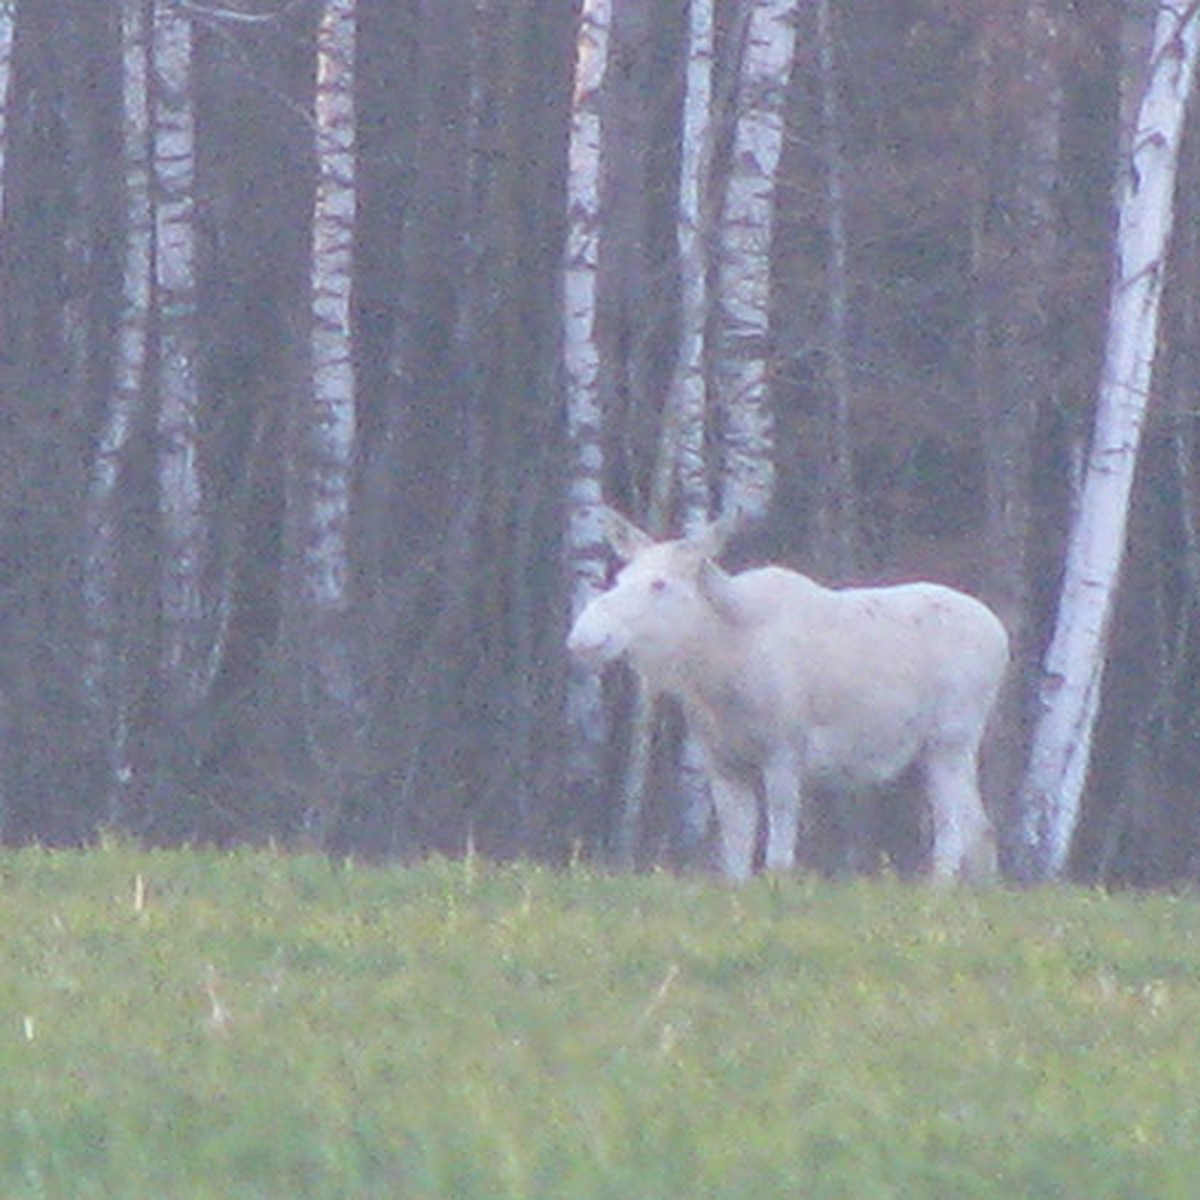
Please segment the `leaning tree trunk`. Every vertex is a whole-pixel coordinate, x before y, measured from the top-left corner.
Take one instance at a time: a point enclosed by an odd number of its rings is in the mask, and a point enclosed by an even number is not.
[[[1165,6],[1158,8],[1149,69],[1139,105],[1121,191],[1108,330],[1093,436],[1076,522],[1071,534],[1055,630],[1043,663],[1040,712],[1034,732],[1030,763],[1020,798],[1022,872],[1033,878],[1056,878],[1065,871],[1086,778],[1101,689],[1111,618],[1124,550],[1130,494],[1152,380],[1159,314],[1174,207],[1174,190],[1182,132],[1200,41],[1196,2],[1181,12]]]
[[[209,676],[204,578],[207,531],[200,460],[195,207],[195,130],[193,106],[191,17],[178,5],[160,0],[153,5],[152,58],[155,300],[158,336],[158,407],[157,431],[161,558],[160,593],[160,668],[164,695],[170,707],[181,713],[193,712],[207,691]]]
[[[600,110],[606,75],[611,15],[611,0],[584,0],[580,15],[571,120],[567,185],[568,221],[563,290],[563,354],[568,432],[571,448],[566,551],[570,562],[572,606],[577,613],[604,585],[605,551],[599,509],[602,499],[603,453],[603,417],[600,396],[600,360],[596,332],[602,128]],[[572,665],[568,683],[566,714],[568,745],[567,775],[576,817],[596,800],[607,725],[599,677]]]
[[[315,121],[316,186],[312,224],[309,388],[298,398],[293,414],[288,494],[291,562],[288,575],[297,581],[290,632],[310,790],[303,818],[305,833],[322,845],[332,830],[351,782],[362,731],[363,703],[353,656],[351,574],[351,521],[353,474],[357,436],[357,403],[351,315],[354,240],[357,208],[356,175],[355,51],[357,20],[355,0],[325,0],[318,28]]]
[[[777,174],[783,146],[787,90],[793,63],[798,0],[757,0],[749,16],[737,90],[737,115],[718,243],[716,382],[724,423],[723,510],[738,509],[753,517],[764,514],[770,503],[774,486],[773,429],[770,396],[770,263],[776,201]]]
[[[119,827],[125,816],[125,788],[130,779],[128,692],[125,677],[127,650],[121,601],[120,570],[122,547],[119,489],[131,439],[144,396],[153,266],[153,229],[149,160],[148,37],[146,0],[122,0],[123,155],[125,184],[125,233],[123,273],[113,383],[90,470],[85,507],[85,542],[82,572],[85,630],[83,688],[97,745],[106,762],[107,792],[104,809],[106,821]]]

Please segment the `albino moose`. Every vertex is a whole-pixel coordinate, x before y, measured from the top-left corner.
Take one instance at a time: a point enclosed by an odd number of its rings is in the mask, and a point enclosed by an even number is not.
[[[932,873],[937,880],[986,879],[995,871],[994,838],[977,783],[980,741],[1008,663],[1008,637],[1000,621],[985,604],[956,590],[930,583],[833,591],[792,570],[773,565],[730,575],[714,563],[730,531],[723,521],[690,538],[657,542],[612,509],[604,509],[606,538],[624,566],[612,587],[582,608],[568,636],[569,651],[597,667],[625,657],[653,690],[676,695],[704,755],[719,830],[722,867],[729,877],[742,881],[752,872],[762,794],[767,818],[765,865],[770,871],[793,867],[804,802],[814,783],[846,790],[890,781],[914,763],[921,768],[932,818]]]

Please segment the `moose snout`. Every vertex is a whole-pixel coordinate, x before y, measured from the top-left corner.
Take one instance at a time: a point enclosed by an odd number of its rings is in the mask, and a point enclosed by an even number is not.
[[[575,658],[588,665],[599,666],[606,662],[610,656],[609,652],[611,637],[603,634],[597,636],[586,631],[580,631],[577,624],[570,632],[566,644],[569,653]]]
[[[619,654],[615,632],[598,619],[593,608],[589,606],[581,612],[571,628],[566,643],[569,653],[582,663],[596,667],[601,667]]]

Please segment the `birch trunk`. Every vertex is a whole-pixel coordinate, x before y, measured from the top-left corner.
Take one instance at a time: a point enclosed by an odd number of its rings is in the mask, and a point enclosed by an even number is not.
[[[724,420],[723,510],[737,509],[753,517],[766,513],[774,486],[773,429],[770,395],[770,260],[775,212],[777,173],[783,145],[786,98],[794,55],[798,0],[758,0],[750,12],[737,92],[737,117],[732,141],[730,170],[719,232],[717,314],[718,345],[715,379]]]
[[[150,191],[148,30],[146,0],[122,0],[123,151],[126,224],[120,319],[118,324],[114,383],[90,468],[85,513],[86,541],[82,573],[85,631],[83,686],[97,740],[105,757],[108,780],[105,813],[109,824],[121,825],[124,814],[124,789],[133,774],[129,760],[127,695],[125,685],[125,643],[120,601],[120,565],[122,534],[119,518],[119,487],[132,432],[143,404],[153,263],[153,223]]]
[[[356,680],[352,647],[351,534],[352,489],[357,437],[357,405],[351,310],[354,236],[356,223],[355,0],[326,0],[318,28],[315,121],[317,180],[312,221],[310,391],[297,406],[290,498],[300,608],[295,629],[307,754],[320,779],[305,817],[306,829],[319,844],[330,832],[348,782],[361,725],[362,700]]]
[[[709,312],[708,275],[709,269],[707,208],[713,140],[712,119],[714,28],[712,0],[690,0],[688,42],[681,128],[680,179],[676,233],[680,283],[678,351],[663,420],[663,432],[650,508],[661,517],[669,511],[671,493],[677,491],[684,532],[695,532],[708,520],[710,501],[705,445],[708,400],[706,370],[706,334]]]
[[[603,416],[600,395],[600,361],[596,334],[602,129],[601,106],[606,77],[612,0],[584,0],[580,14],[571,118],[567,188],[568,218],[563,290],[563,352],[568,432],[571,450],[567,534],[573,612],[578,612],[605,584],[605,550],[599,508],[602,501],[603,448],[602,443]],[[584,803],[598,785],[606,722],[599,676],[572,665],[567,692],[568,777],[572,789]]]
[[[207,690],[208,672],[205,620],[204,575],[207,534],[199,451],[199,385],[197,369],[197,331],[195,204],[195,138],[192,81],[192,21],[179,4],[158,0],[153,6],[152,42],[154,222],[154,250],[158,344],[158,465],[162,560],[160,581],[161,675],[167,702],[185,711],[195,708]]]
[[[1159,314],[1172,221],[1179,150],[1200,40],[1196,2],[1182,11],[1162,6],[1157,12],[1148,73],[1138,108],[1120,192],[1116,250],[1106,346],[1092,440],[1076,522],[1071,535],[1054,633],[1043,663],[1039,714],[1020,802],[1022,871],[1034,878],[1055,878],[1065,870],[1085,784],[1095,721],[1099,707],[1108,636],[1124,548],[1131,488],[1152,380]]]
[[[17,11],[17,0],[0,0],[0,224],[4,215],[8,135],[8,111],[14,36]]]

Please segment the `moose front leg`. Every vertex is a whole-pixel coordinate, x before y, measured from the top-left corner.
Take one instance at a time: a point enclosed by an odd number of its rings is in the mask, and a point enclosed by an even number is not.
[[[757,802],[754,789],[743,780],[725,775],[714,774],[711,778],[712,797],[719,830],[721,864],[724,874],[733,881],[743,882],[752,874],[754,852],[757,834]]]
[[[769,759],[762,770],[768,823],[765,859],[765,866],[768,871],[789,871],[795,867],[797,840],[802,810],[802,799],[800,773],[790,752],[780,752]]]

